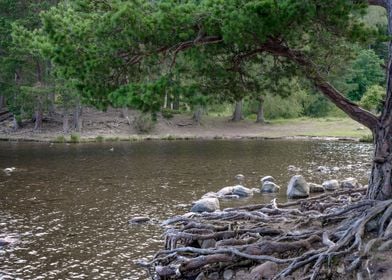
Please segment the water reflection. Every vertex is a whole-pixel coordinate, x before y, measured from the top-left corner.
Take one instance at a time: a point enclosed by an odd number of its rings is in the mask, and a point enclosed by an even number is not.
[[[277,183],[284,187],[294,172],[288,170],[288,165],[294,165],[310,181],[319,183],[328,178],[341,179],[348,176],[355,176],[364,184],[369,168],[368,163],[372,149],[371,145],[355,143],[317,142],[303,141],[193,141],[181,142],[116,143],[77,145],[65,145],[0,143],[0,169],[15,166],[17,170],[10,175],[0,173],[0,240],[7,238],[8,245],[0,247],[0,279],[86,279],[143,279],[147,276],[133,264],[131,260],[152,255],[161,245],[161,230],[157,225],[139,226],[129,226],[128,219],[133,216],[146,215],[159,220],[187,211],[189,203],[209,191],[217,191],[222,187],[235,183],[234,176],[239,172],[246,176],[245,184],[249,187],[258,187],[260,176],[271,175],[277,179]],[[247,203],[269,202],[273,196],[256,195],[249,199],[222,203],[223,207]],[[339,171],[327,175],[315,171],[320,164],[329,167],[339,167]],[[284,189],[278,196],[279,201],[285,200]]]

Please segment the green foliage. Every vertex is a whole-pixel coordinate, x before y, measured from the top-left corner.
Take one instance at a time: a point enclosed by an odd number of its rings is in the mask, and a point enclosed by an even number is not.
[[[379,113],[381,111],[384,99],[385,99],[386,92],[385,88],[382,87],[377,85],[374,85],[367,89],[367,90],[363,96],[360,101],[360,105],[364,108],[371,111],[375,113]]]
[[[80,135],[75,133],[72,133],[70,136],[70,142],[73,143],[79,143],[81,139],[80,140]]]
[[[378,57],[373,50],[361,50],[356,58],[353,62],[351,66],[351,71],[347,80],[347,85],[351,85],[354,87],[347,94],[350,99],[354,101],[359,101],[362,97],[368,88],[374,85],[381,85],[385,80],[385,73],[381,66],[383,64],[383,60]]]
[[[97,136],[96,136],[95,140],[100,143],[104,142],[104,140],[105,140],[103,136],[99,135]]]
[[[57,136],[55,140],[55,142],[60,143],[65,143],[66,142],[66,138],[62,135],[58,136]]]

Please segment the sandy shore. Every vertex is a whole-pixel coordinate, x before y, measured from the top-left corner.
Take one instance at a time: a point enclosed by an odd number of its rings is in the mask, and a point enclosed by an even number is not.
[[[357,140],[369,137],[370,131],[354,121],[347,118],[297,119],[272,121],[265,124],[258,124],[250,120],[244,120],[240,122],[231,122],[228,117],[217,117],[205,116],[200,125],[193,123],[189,115],[175,115],[170,119],[159,118],[153,129],[147,134],[141,134],[136,131],[132,124],[130,125],[127,119],[121,117],[119,111],[112,109],[104,113],[91,109],[86,109],[83,116],[83,129],[81,133],[73,132],[66,134],[62,134],[62,125],[60,116],[51,118],[44,122],[42,131],[34,131],[32,121],[25,121],[22,128],[16,131],[11,130],[11,121],[0,122],[0,140],[27,141],[52,142],[84,142],[117,141],[131,141],[157,139],[167,140],[194,139],[269,139],[284,138],[293,139],[302,138],[338,140]],[[130,111],[129,117],[131,124],[136,114]]]

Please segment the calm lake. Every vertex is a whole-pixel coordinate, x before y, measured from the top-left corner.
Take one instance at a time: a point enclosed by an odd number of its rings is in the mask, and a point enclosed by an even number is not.
[[[292,175],[301,174],[310,182],[321,183],[325,179],[332,178],[341,179],[352,176],[357,178],[364,184],[367,180],[372,146],[368,144],[337,142],[280,140],[258,141],[254,140],[216,141],[164,141],[124,142],[93,144],[45,144],[0,142],[0,168],[17,167],[9,176],[0,170],[0,239],[11,243],[0,247],[0,279],[147,279],[146,273],[132,263],[136,259],[150,256],[162,246],[161,239],[162,232],[159,223],[139,226],[129,225],[128,220],[135,216],[145,215],[160,221],[176,214],[182,214],[190,210],[190,203],[210,191],[217,191],[222,187],[235,184],[234,176],[239,173],[244,174],[246,187],[259,187],[260,176],[272,175],[283,188],[277,196],[280,201],[286,201],[285,188]],[[257,194],[249,199],[221,202],[221,208],[238,205],[268,202],[275,196]],[[331,174],[322,174],[315,170],[321,165],[340,168]],[[290,164],[302,170],[295,172],[287,170]]]

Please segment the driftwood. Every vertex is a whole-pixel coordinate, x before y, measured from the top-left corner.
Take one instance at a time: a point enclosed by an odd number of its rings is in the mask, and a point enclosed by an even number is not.
[[[227,209],[213,213],[191,214],[174,217],[161,224],[166,227],[165,240],[165,249],[157,252],[151,261],[138,264],[147,269],[152,279],[194,279],[200,274],[204,275],[214,273],[222,278],[224,272],[229,269],[233,271],[241,269],[249,272],[248,276],[240,276],[244,279],[253,279],[256,272],[261,275],[266,267],[273,267],[274,271],[269,271],[264,275],[272,275],[270,279],[334,279],[334,272],[331,262],[341,259],[345,269],[345,277],[351,273],[354,279],[362,266],[368,267],[368,255],[373,247],[392,238],[392,200],[384,201],[364,200],[365,188],[339,191],[283,204],[278,203],[274,200],[268,204],[254,205]]]

